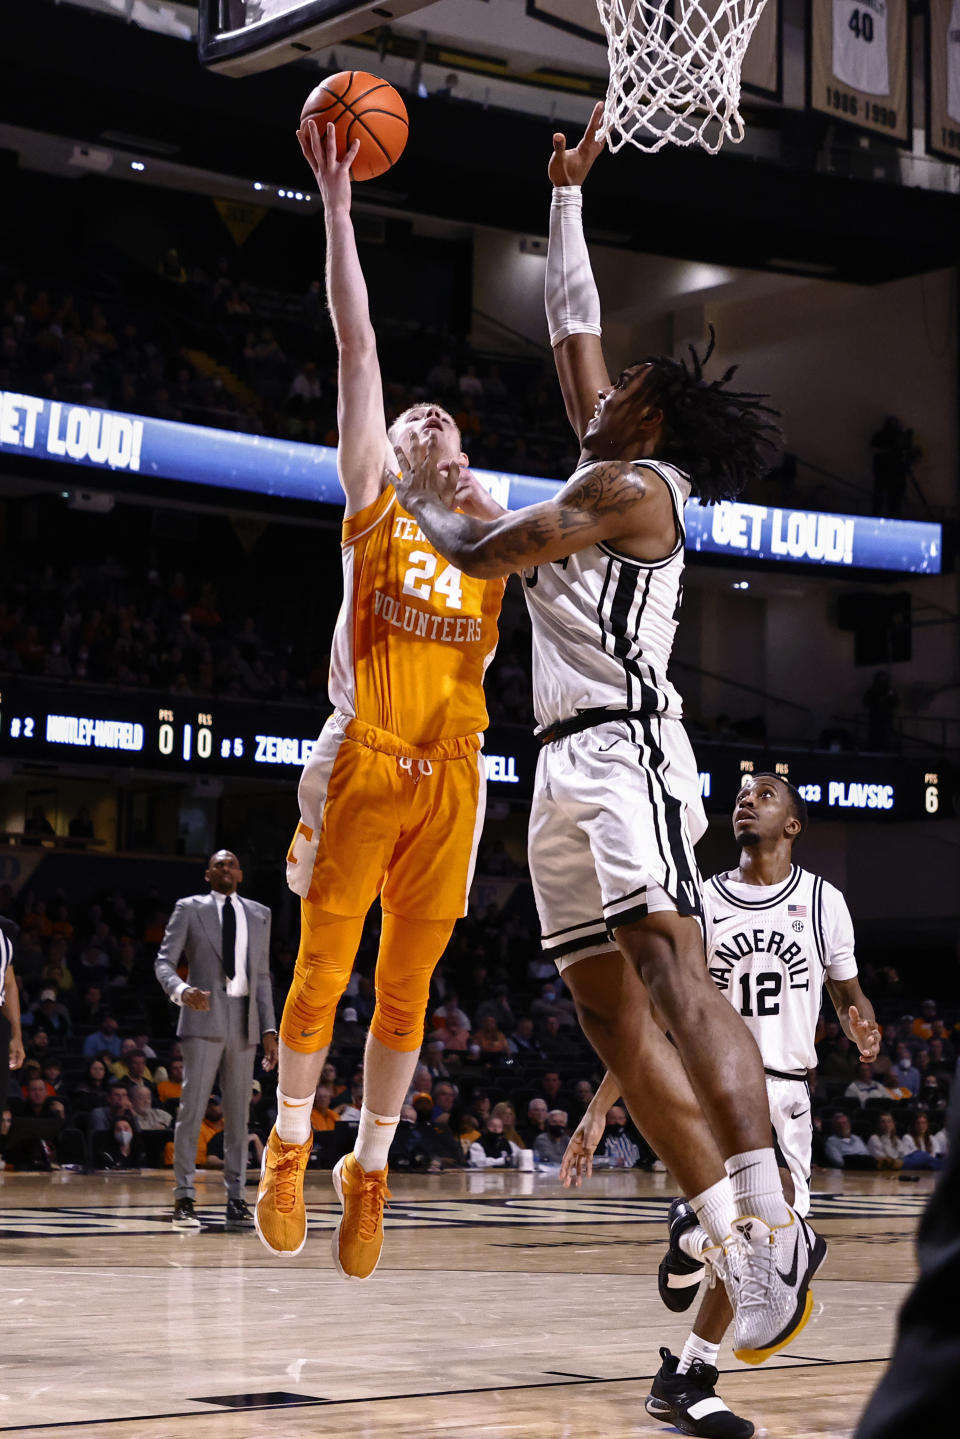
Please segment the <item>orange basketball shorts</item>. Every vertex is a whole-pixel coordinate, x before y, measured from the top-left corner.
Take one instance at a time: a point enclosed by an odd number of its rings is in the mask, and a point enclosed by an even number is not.
[[[426,746],[410,746],[397,737],[335,711],[325,725],[302,775],[299,791],[301,817],[287,856],[288,886],[304,900],[330,915],[363,916],[379,893],[384,911],[413,920],[455,919],[465,915],[485,808],[485,776],[480,736],[471,735]]]

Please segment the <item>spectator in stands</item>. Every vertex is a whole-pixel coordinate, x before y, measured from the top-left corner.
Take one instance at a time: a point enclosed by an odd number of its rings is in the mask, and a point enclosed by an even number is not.
[[[457,1092],[455,1087],[450,1081],[441,1081],[434,1084],[432,1092],[433,1118],[436,1119],[440,1113],[452,1114],[456,1104]]]
[[[541,1045],[535,1034],[533,1020],[526,1015],[517,1020],[516,1027],[511,1037],[511,1042],[516,1056],[521,1060],[525,1059],[533,1060],[546,1058]]]
[[[572,1000],[567,999],[559,992],[559,981],[549,981],[542,986],[540,996],[530,1004],[530,1013],[534,1020],[543,1023],[548,1016],[555,1016],[561,1025],[572,1027],[576,1021],[576,1012]]]
[[[314,1132],[328,1132],[333,1130],[338,1120],[338,1115],[331,1107],[331,1094],[329,1086],[321,1081],[316,1088],[311,1115],[311,1125]]]
[[[515,1167],[519,1150],[503,1133],[503,1123],[501,1119],[491,1114],[485,1121],[479,1138],[471,1144],[468,1157],[469,1167],[481,1169]]]
[[[896,1045],[895,1058],[892,1068],[892,1075],[896,1080],[899,1086],[908,1089],[911,1095],[916,1096],[920,1088],[921,1077],[919,1071],[915,1065],[908,1044],[903,1041]]]
[[[437,98],[449,99],[456,98],[456,93],[459,77],[456,72],[449,72],[445,76],[443,85],[437,88],[434,93]]]
[[[424,1047],[425,1067],[432,1082],[438,1079],[450,1079],[450,1071],[444,1060],[444,1047],[442,1039],[434,1037],[428,1039]]]
[[[349,1094],[344,1093],[334,1097],[332,1106],[336,1111],[341,1122],[359,1125],[363,1094],[363,1078],[362,1073],[355,1075],[350,1086]]]
[[[623,1106],[615,1105],[607,1113],[604,1133],[597,1151],[609,1163],[610,1167],[623,1168],[635,1168],[640,1159],[640,1149],[627,1131],[628,1118]]]
[[[596,1091],[590,1080],[582,1079],[575,1083],[573,1090],[573,1104],[569,1112],[571,1118],[575,1125],[579,1122],[593,1098]]]
[[[23,1115],[28,1118],[39,1118],[48,1116],[48,1101],[54,1097],[52,1089],[40,1075],[35,1075],[29,1079],[24,1087],[24,1102],[22,1108]]]
[[[88,1064],[86,1072],[73,1090],[73,1104],[76,1111],[89,1114],[94,1108],[103,1107],[108,1103],[108,1092],[109,1076],[106,1065],[100,1057],[94,1057]]]
[[[832,1132],[825,1145],[826,1161],[828,1167],[836,1169],[877,1169],[877,1162],[871,1155],[864,1141],[853,1132],[849,1116],[841,1111],[833,1115]]]
[[[425,387],[429,395],[442,399],[451,395],[457,389],[457,375],[449,354],[442,354],[429,371],[425,381]]]
[[[493,997],[485,1000],[478,1006],[476,1016],[478,1028],[488,1015],[492,1016],[498,1029],[509,1037],[516,1026],[516,1019],[509,1001],[509,990],[507,985],[500,984],[495,987]]]
[[[908,1169],[943,1169],[948,1145],[948,1138],[946,1130],[942,1129],[936,1134],[931,1133],[927,1113],[920,1112],[916,1116],[907,1134],[903,1136],[904,1156],[904,1167]]]
[[[87,840],[95,838],[95,832],[93,822],[89,810],[85,807],[80,807],[70,820],[68,826],[68,836],[74,840]]]
[[[559,1071],[553,1068],[543,1075],[541,1082],[541,1088],[549,1108],[562,1108],[568,1112],[572,1106],[572,1102],[564,1087]]]
[[[55,830],[46,815],[42,803],[36,803],[24,824],[24,836],[31,842],[39,843],[43,838],[51,838],[55,836]],[[28,928],[27,916],[25,918],[23,927]]]
[[[203,1121],[201,1123],[198,1139],[196,1162],[197,1168],[223,1169],[222,1143],[218,1154],[216,1145],[211,1152],[211,1144],[215,1137],[222,1135],[224,1126],[222,1102],[218,1094],[212,1093],[208,1100]]]
[[[169,1129],[172,1121],[168,1110],[155,1106],[153,1093],[149,1085],[139,1082],[132,1082],[128,1088],[133,1114],[139,1130],[145,1132]]]
[[[106,1012],[103,1000],[102,991],[98,985],[89,985],[81,992],[73,991],[71,1012],[73,1023],[80,1030],[98,1030],[102,1023]]]
[[[844,1092],[844,1097],[854,1100],[863,1107],[871,1099],[881,1099],[888,1102],[894,1097],[891,1091],[875,1077],[873,1064],[869,1062],[861,1062],[858,1077],[851,1082]]]
[[[178,1104],[182,1094],[183,1076],[184,1067],[182,1058],[173,1058],[167,1067],[167,1079],[158,1081],[157,1086],[158,1099],[163,1105],[168,1107]]]
[[[323,386],[316,365],[313,361],[306,361],[296,372],[290,385],[288,393],[288,400],[298,402],[303,406],[308,406],[319,402],[323,395]]]
[[[541,1045],[546,1058],[550,1061],[568,1067],[582,1051],[582,1047],[570,1030],[561,1030],[561,1022],[557,1015],[550,1014],[543,1021],[541,1033]]]
[[[872,1064],[874,1079],[879,1081],[889,1091],[893,1101],[897,1102],[911,1098],[910,1091],[899,1083],[894,1073],[890,1054],[882,1050]]]
[[[847,1084],[857,1077],[860,1067],[857,1048],[837,1028],[837,1032],[818,1047],[818,1079],[828,1083],[834,1082]],[[828,1029],[835,1026],[827,1025]]]
[[[480,1022],[478,1028],[471,1037],[471,1047],[475,1045],[484,1061],[500,1063],[510,1055],[510,1046],[506,1037],[498,1027],[494,1015],[488,1012]]]
[[[949,1079],[952,1073],[955,1057],[952,1047],[939,1037],[928,1040],[928,1048],[930,1065],[928,1073]]]
[[[919,1015],[914,1018],[911,1027],[912,1033],[919,1041],[929,1041],[934,1035],[934,1022],[938,1019],[936,1001],[928,998],[921,1002]]]
[[[95,1138],[93,1144],[93,1159],[96,1168],[118,1170],[132,1170],[141,1168],[143,1160],[143,1151],[142,1144],[129,1119],[120,1116],[108,1131],[99,1133]]]
[[[903,1159],[908,1151],[897,1131],[893,1115],[887,1111],[878,1115],[875,1131],[868,1139],[867,1146],[869,1153],[877,1161],[878,1169],[902,1169]]]
[[[44,1030],[50,1038],[51,1046],[60,1049],[64,1048],[73,1032],[68,1011],[65,1005],[60,1002],[56,988],[45,986],[40,993],[38,1004],[22,1018],[23,1025],[36,1031]]]
[[[524,1146],[532,1149],[537,1138],[546,1133],[548,1106],[545,1100],[540,1097],[535,1097],[528,1102],[526,1119],[520,1130]]]
[[[471,1023],[469,1017],[459,1006],[459,997],[456,991],[450,989],[443,1004],[433,1011],[431,1018],[431,1025],[438,1030],[465,1029],[469,1032],[471,1028]]]
[[[533,1147],[535,1158],[542,1164],[555,1165],[559,1166],[569,1139],[569,1131],[567,1127],[567,1112],[561,1109],[551,1109],[547,1114],[546,1132],[539,1135],[534,1142]]]
[[[928,1073],[924,1078],[916,1101],[928,1115],[940,1115],[946,1111],[949,1100],[949,1081],[935,1074]]]
[[[491,1116],[501,1121],[503,1134],[516,1149],[527,1148],[516,1127],[516,1112],[512,1103],[508,1101],[499,1101],[492,1109]]]
[[[483,395],[483,383],[478,374],[476,365],[470,362],[458,381],[458,388],[461,396],[465,398],[471,398],[479,402]]]
[[[115,1082],[108,1092],[106,1106],[95,1108],[90,1112],[90,1132],[108,1131],[112,1129],[116,1121],[122,1116],[130,1119],[133,1115],[129,1092],[124,1086]]]

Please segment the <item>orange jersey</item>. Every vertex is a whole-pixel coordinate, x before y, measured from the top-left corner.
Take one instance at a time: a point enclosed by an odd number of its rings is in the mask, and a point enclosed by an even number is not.
[[[483,732],[488,722],[482,681],[497,644],[497,625],[505,581],[469,578],[446,561],[429,543],[413,518],[400,508],[394,489],[389,485],[374,502],[344,521],[342,539],[344,595],[331,651],[330,698],[339,711],[418,746]]]

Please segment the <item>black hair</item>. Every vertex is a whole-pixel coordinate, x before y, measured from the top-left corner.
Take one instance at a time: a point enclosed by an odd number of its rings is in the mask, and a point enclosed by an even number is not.
[[[791,803],[791,808],[793,815],[799,822],[801,826],[800,835],[808,828],[808,813],[805,801],[795,786],[782,776],[769,772],[760,772],[749,777],[755,780],[766,778],[776,780],[786,789]]]
[[[665,356],[650,356],[645,362],[651,367],[639,396],[645,405],[653,404],[663,411],[665,438],[655,457],[670,462],[690,476],[693,494],[706,504],[736,497],[750,481],[762,478],[769,470],[782,436],[777,421],[780,412],[763,403],[769,396],[725,389],[739,367],[733,365],[717,380],[707,381],[702,373],[715,348],[715,331],[711,324],[709,345],[701,358],[690,344],[690,362]]]

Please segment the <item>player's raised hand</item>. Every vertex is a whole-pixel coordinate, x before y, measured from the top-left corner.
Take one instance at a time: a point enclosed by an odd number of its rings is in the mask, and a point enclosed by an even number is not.
[[[593,1167],[593,1156],[605,1129],[605,1115],[598,1113],[593,1115],[589,1106],[577,1128],[571,1136],[561,1161],[560,1178],[564,1187],[581,1187],[583,1177],[591,1178]]]
[[[862,1061],[867,1062],[874,1060],[879,1052],[881,1041],[881,1031],[875,1021],[870,1021],[861,1017],[859,1011],[855,1005],[850,1005],[848,1012],[848,1018],[851,1032],[851,1036],[858,1047]]]
[[[360,148],[359,140],[355,140],[342,158],[338,158],[335,126],[331,123],[322,126],[315,118],[308,118],[296,133],[302,151],[316,179],[325,209],[349,210],[351,199],[350,169]]]
[[[460,479],[460,467],[457,462],[443,457],[438,445],[436,435],[431,433],[423,440],[414,433],[408,437],[406,450],[396,448],[399,473],[390,476],[401,506],[407,510],[415,497],[424,495],[436,498],[448,508],[454,508],[454,499]]]
[[[548,178],[554,186],[581,185],[604,147],[603,142],[597,140],[596,133],[603,116],[603,102],[597,102],[583,135],[577,146],[571,150],[567,149],[565,136],[558,132],[553,135],[553,152],[548,165]]]
[[[469,468],[460,467],[457,484],[453,497],[453,507],[471,517],[487,520],[493,520],[506,512],[492,497]]]

